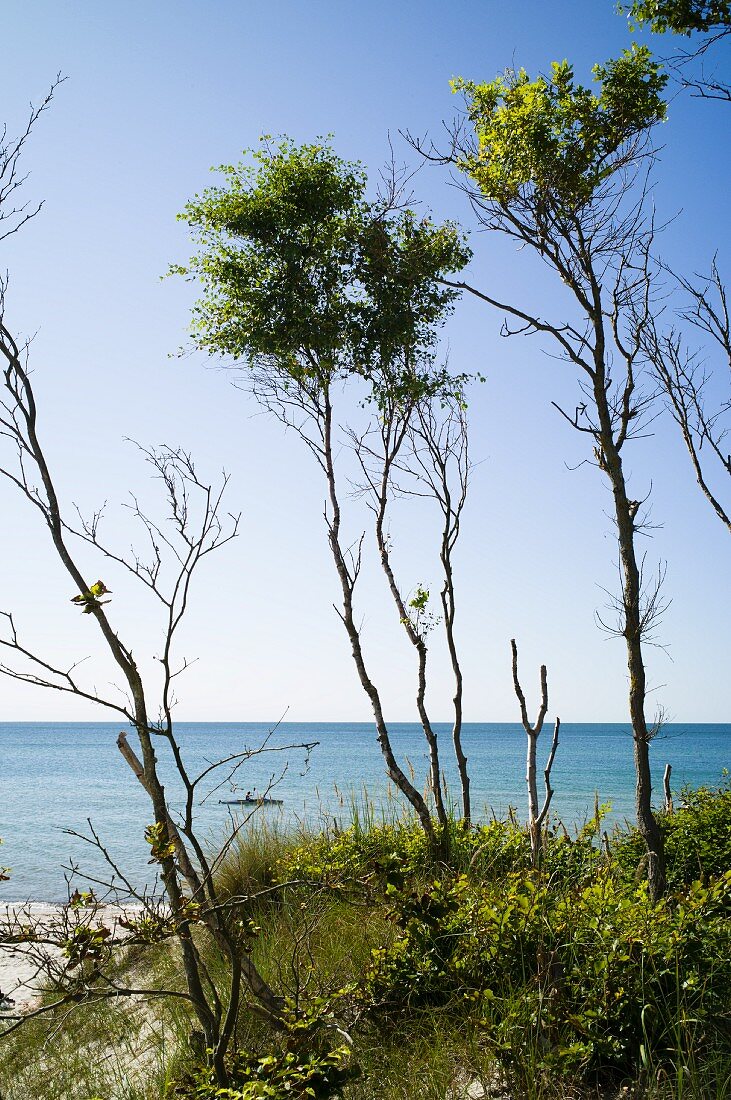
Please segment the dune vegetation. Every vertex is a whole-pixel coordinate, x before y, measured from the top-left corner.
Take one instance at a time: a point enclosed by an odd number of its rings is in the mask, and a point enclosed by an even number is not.
[[[601,814],[572,836],[554,822],[547,830],[541,866],[533,867],[529,832],[515,823],[495,821],[466,830],[451,822],[450,862],[436,861],[417,820],[406,817],[383,822],[362,811],[348,830],[327,835],[283,835],[257,828],[232,851],[219,872],[220,897],[231,901],[230,919],[259,969],[287,998],[281,1026],[275,1030],[253,1012],[241,1012],[229,1058],[230,1084],[223,1090],[194,1049],[195,1020],[182,1001],[117,1000],[80,1006],[28,1023],[0,1049],[0,1094],[6,1100],[32,1096],[154,1100],[167,1097],[250,1099],[257,1097],[446,1098],[485,1096],[544,1098],[613,1096],[718,1100],[731,1094],[731,791],[727,781],[718,790],[687,791],[683,806],[659,817],[667,850],[669,891],[660,903],[651,902],[642,869],[643,838],[626,826],[602,840]],[[133,947],[116,961],[129,979],[182,989],[185,981],[176,953],[162,943],[150,954]],[[202,927],[195,932],[211,972],[227,964]]]

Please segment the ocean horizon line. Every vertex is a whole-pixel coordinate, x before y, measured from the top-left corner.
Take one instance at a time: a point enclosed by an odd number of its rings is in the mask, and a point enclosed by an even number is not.
[[[213,719],[181,718],[173,720],[173,725],[259,726],[280,727],[289,725],[300,726],[330,726],[337,727],[348,726],[375,727],[375,721],[371,719]],[[0,720],[0,727],[24,725],[34,726],[43,725],[86,725],[115,727],[126,724],[122,721],[87,719],[8,718]],[[664,728],[680,726],[707,727],[731,727],[731,720],[686,720],[673,718],[662,722],[659,728],[661,733]],[[631,720],[627,718],[618,720],[600,719],[561,719],[561,729],[577,726],[631,726]],[[463,719],[462,726],[513,726],[520,730],[524,729],[521,721],[514,719]],[[393,726],[411,726],[421,728],[420,721],[413,719],[386,719],[386,724]],[[431,718],[432,725],[449,727],[453,726],[453,719]],[[546,729],[550,721],[547,717]],[[550,723],[554,722],[556,718],[551,718]]]

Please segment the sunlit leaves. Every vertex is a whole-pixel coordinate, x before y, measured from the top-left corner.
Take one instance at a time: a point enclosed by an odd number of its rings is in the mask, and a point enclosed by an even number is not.
[[[509,71],[489,83],[478,84],[460,78],[453,82],[453,89],[464,93],[477,141],[476,148],[460,157],[459,166],[473,178],[486,198],[507,206],[516,199],[533,195],[570,210],[589,202],[600,184],[622,163],[622,154],[631,143],[665,117],[665,104],[661,97],[666,79],[646,48],[634,46],[618,58],[593,68],[594,79],[600,86],[598,93],[576,83],[572,66],[566,61],[552,63],[551,75],[531,80],[526,70]]]
[[[172,857],[175,853],[175,844],[169,839],[167,827],[162,822],[157,822],[146,827],[145,832],[145,840],[151,847],[151,858],[148,862],[162,862],[166,859]]]
[[[630,19],[638,25],[649,24],[652,30],[658,33],[670,31],[677,34],[689,35],[695,31],[705,32],[719,28],[728,28],[731,23],[731,0],[634,0],[630,5],[623,4],[617,5],[621,12],[628,12]]]

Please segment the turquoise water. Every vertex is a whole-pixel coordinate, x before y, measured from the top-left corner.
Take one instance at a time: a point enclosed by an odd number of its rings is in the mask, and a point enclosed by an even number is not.
[[[151,820],[147,798],[115,747],[119,725],[70,723],[0,723],[0,864],[12,867],[11,881],[0,884],[0,901],[65,899],[64,869],[76,865],[93,874],[102,868],[92,849],[63,830],[88,831],[88,817],[120,867],[137,883],[150,882],[149,850],[143,839],[143,825]],[[352,795],[367,790],[372,800],[388,800],[388,788],[373,726],[365,723],[283,723],[273,732],[267,746],[272,750],[303,741],[320,742],[308,757],[301,751],[273,751],[252,758],[240,766],[234,792],[230,783],[211,793],[212,781],[202,785],[197,809],[200,832],[215,844],[228,823],[229,808],[217,801],[256,787],[261,792],[276,780],[275,797],[283,800],[282,808],[268,807],[258,812],[283,823],[347,819]],[[612,801],[614,819],[633,814],[632,741],[628,725],[564,724],[553,772],[554,810],[568,826],[579,823],[591,815],[596,791],[602,801]],[[463,739],[469,762],[475,815],[504,814],[512,804],[523,816],[525,801],[525,736],[519,724],[466,724]],[[663,766],[673,764],[672,789],[718,783],[723,769],[731,765],[731,725],[668,725],[651,745],[656,799],[661,802]],[[180,723],[176,729],[192,774],[223,756],[260,746],[271,730],[267,724]],[[415,724],[392,724],[393,747],[403,766],[413,768],[415,782],[423,788],[427,768],[423,737]],[[161,739],[157,747],[171,805],[179,805],[181,797]],[[456,798],[458,791],[450,758],[450,726],[438,726],[447,774]],[[539,766],[549,748],[551,731],[547,727],[539,743]]]

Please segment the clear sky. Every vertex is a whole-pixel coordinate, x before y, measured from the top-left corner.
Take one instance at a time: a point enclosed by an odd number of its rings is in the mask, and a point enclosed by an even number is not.
[[[180,653],[199,659],[179,684],[180,719],[218,720],[368,720],[370,716],[333,603],[339,596],[322,525],[323,486],[306,452],[201,356],[171,356],[185,340],[194,287],[159,276],[190,254],[185,228],[174,216],[211,179],[210,166],[235,161],[264,131],[304,140],[330,133],[341,156],[361,160],[374,175],[387,156],[389,133],[398,157],[410,157],[398,130],[437,135],[459,106],[447,84],[452,76],[487,80],[511,64],[536,72],[567,56],[580,78],[629,43],[626,25],[609,0],[465,0],[413,2],[170,0],[116,4],[4,0],[0,116],[16,132],[59,70],[67,79],[36,129],[25,160],[28,198],[46,199],[40,217],[1,247],[0,266],[11,273],[6,319],[16,332],[36,333],[32,355],[44,439],[64,498],[87,511],[109,501],[109,533],[124,549],[133,538],[119,505],[131,487],[145,486],[146,470],[124,438],[182,444],[196,455],[201,471],[231,473],[229,507],[243,511],[241,537],[202,571]],[[534,700],[539,662],[548,663],[552,711],[567,721],[624,721],[627,711],[623,644],[600,633],[593,615],[618,583],[608,493],[597,470],[579,464],[586,445],[551,408],[552,397],[576,403],[572,371],[544,355],[538,341],[499,339],[500,318],[471,302],[459,304],[445,335],[453,368],[487,376],[470,397],[472,455],[477,464],[457,559],[458,631],[466,680],[467,720],[516,720],[508,640],[519,639],[525,686]],[[666,562],[670,606],[648,665],[655,699],[675,721],[727,721],[731,542],[697,490],[680,444],[664,415],[651,438],[634,443],[626,459],[637,499],[653,487],[655,537],[647,542],[648,567]],[[705,269],[717,249],[722,269],[731,270],[727,209],[730,108],[677,95],[662,128],[654,194],[660,221],[677,215],[663,237],[662,254],[688,271]],[[114,676],[94,637],[93,623],[68,603],[73,593],[31,508],[1,484],[0,608],[12,610],[29,645],[69,663],[89,654],[88,680],[102,688]],[[413,657],[369,558],[359,598],[367,656],[392,721],[413,718]],[[110,617],[146,669],[159,651],[159,613],[115,571],[82,554],[91,581],[101,575],[114,594]],[[517,302],[535,290],[527,258],[476,232],[472,280]],[[396,514],[392,530],[403,588],[439,583],[426,516],[410,504]],[[0,719],[65,720],[108,717],[59,696],[0,679]],[[437,218],[454,217],[473,230],[467,205],[439,168],[418,175],[414,190]],[[451,682],[436,639],[429,701],[434,718],[449,718]],[[353,533],[368,522],[351,503]]]

